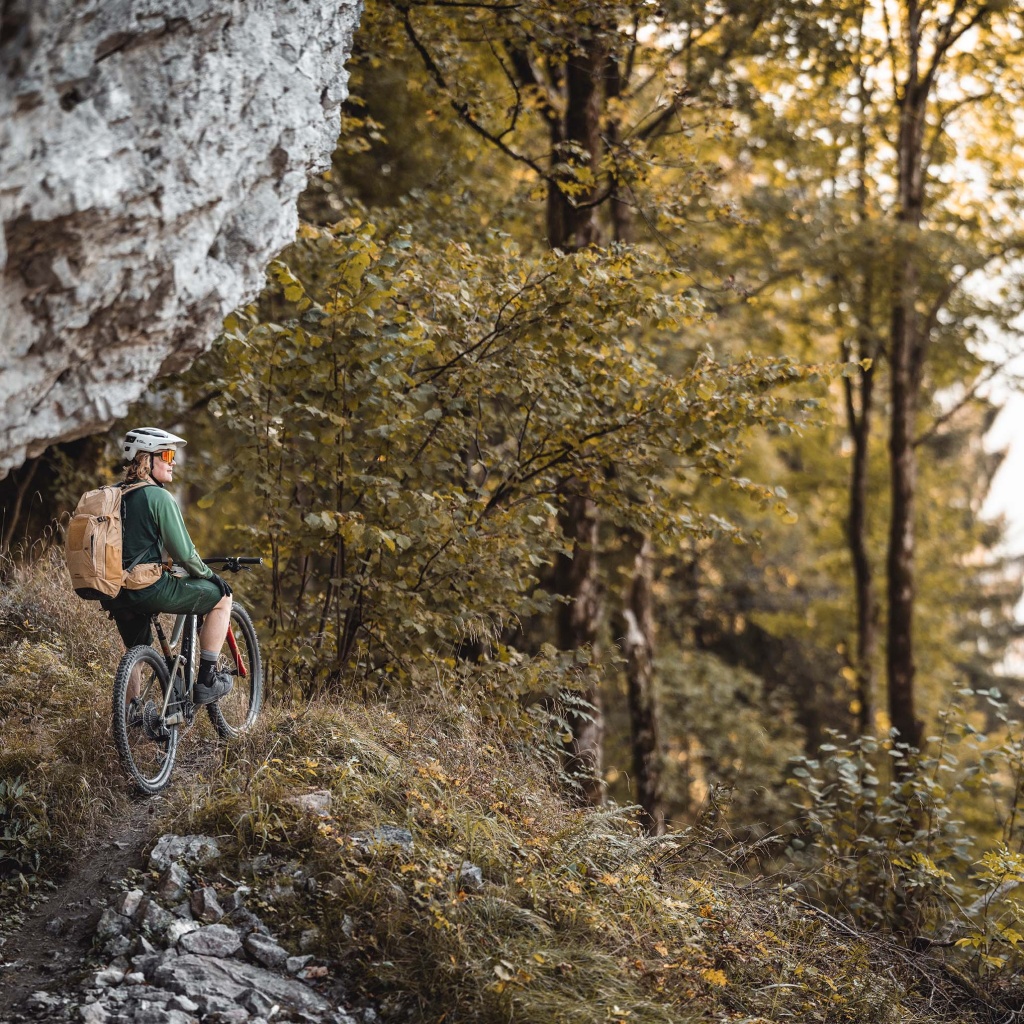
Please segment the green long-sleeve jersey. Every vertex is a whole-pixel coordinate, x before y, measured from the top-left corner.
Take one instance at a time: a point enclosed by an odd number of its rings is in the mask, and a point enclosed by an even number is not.
[[[186,528],[179,508],[169,493],[161,487],[153,485],[140,488],[125,495],[122,500],[122,519],[123,525],[122,556],[123,568],[127,569],[132,565],[164,561],[168,556],[186,569],[191,576],[199,578],[210,578],[214,573],[200,558]]]

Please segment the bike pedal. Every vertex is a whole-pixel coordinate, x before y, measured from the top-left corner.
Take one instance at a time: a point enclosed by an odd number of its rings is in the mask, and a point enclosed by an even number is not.
[[[184,723],[184,717],[182,713],[179,712],[172,715],[168,715],[164,720],[165,726],[170,727],[180,725]]]

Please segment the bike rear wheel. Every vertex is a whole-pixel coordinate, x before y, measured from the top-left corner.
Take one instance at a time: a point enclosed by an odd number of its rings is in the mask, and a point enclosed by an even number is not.
[[[177,750],[178,726],[166,727],[162,715],[165,695],[170,684],[167,666],[161,654],[150,646],[141,645],[129,649],[122,658],[115,677],[113,694],[112,721],[115,744],[126,774],[137,789],[146,794],[154,794],[165,788],[169,782]]]
[[[229,694],[207,707],[211,721],[220,736],[227,739],[234,738],[249,730],[256,721],[262,704],[263,688],[262,664],[258,641],[252,621],[246,610],[237,603],[232,603],[230,625],[237,649],[237,657],[228,640],[218,662],[218,669],[234,675],[234,686]]]

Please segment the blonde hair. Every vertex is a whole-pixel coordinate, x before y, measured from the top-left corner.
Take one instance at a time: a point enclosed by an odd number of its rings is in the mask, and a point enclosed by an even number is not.
[[[151,457],[150,453],[142,452],[138,452],[134,458],[126,467],[124,472],[123,483],[127,485],[133,484],[138,482],[151,479],[149,461]]]

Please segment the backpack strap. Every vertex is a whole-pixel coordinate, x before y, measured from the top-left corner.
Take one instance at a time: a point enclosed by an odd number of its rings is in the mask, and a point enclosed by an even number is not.
[[[126,494],[138,489],[151,486],[157,486],[149,481],[139,481],[137,482],[126,486],[122,484],[118,485],[121,489],[122,497]]]
[[[127,486],[121,485],[121,494],[122,500],[125,495],[136,490],[155,485],[147,481],[139,481]],[[142,562],[143,555],[139,555],[131,564],[125,572],[130,572],[138,565]],[[122,502],[121,517],[123,523],[124,517],[124,508]]]

